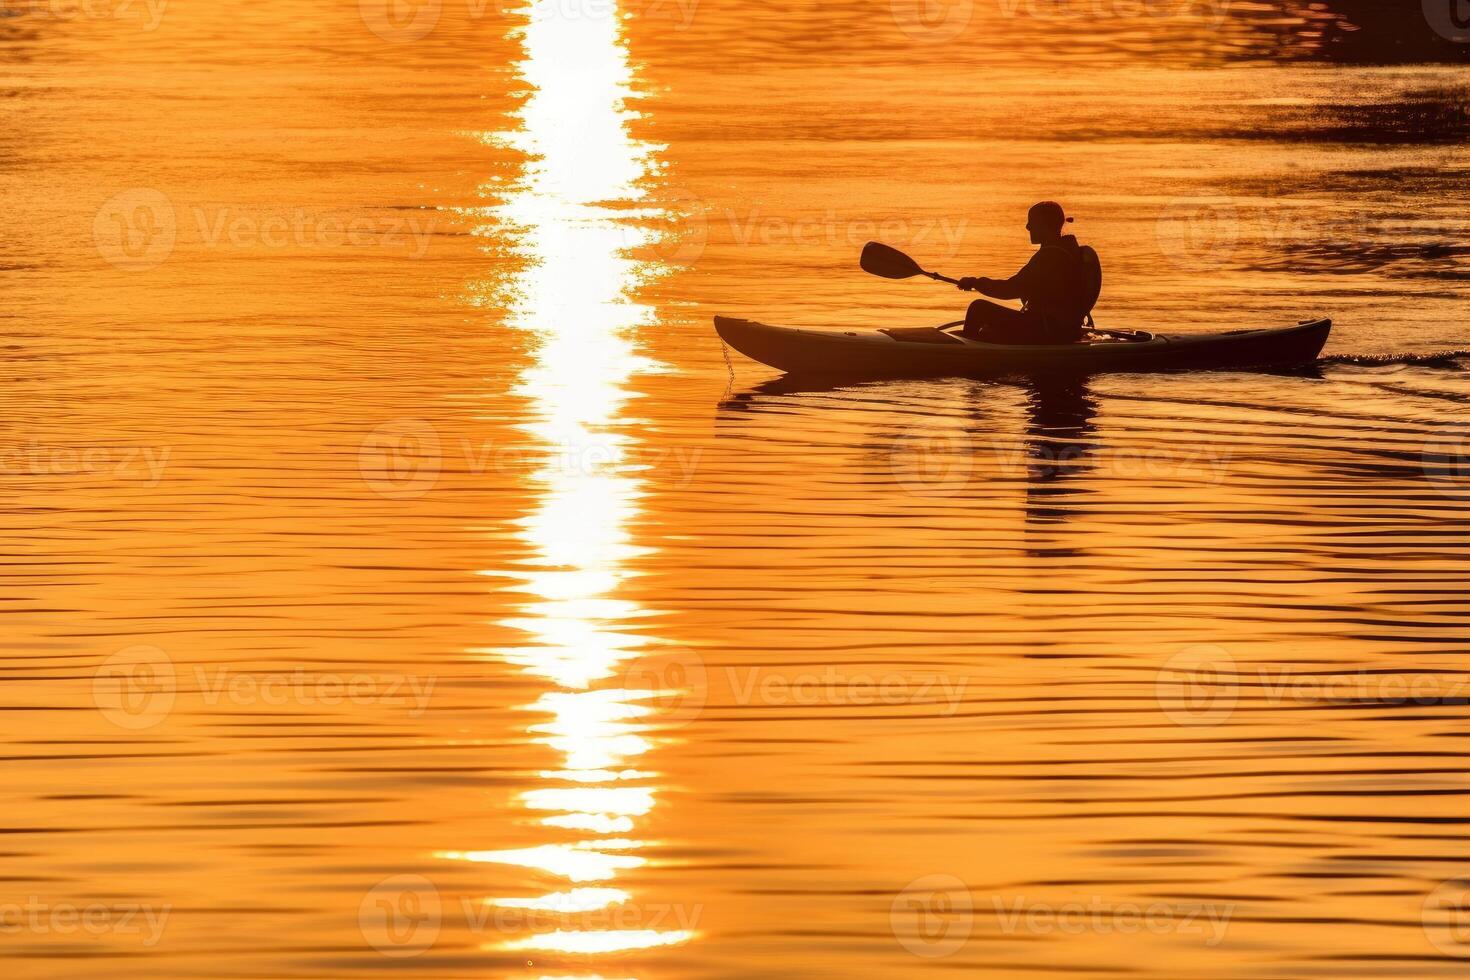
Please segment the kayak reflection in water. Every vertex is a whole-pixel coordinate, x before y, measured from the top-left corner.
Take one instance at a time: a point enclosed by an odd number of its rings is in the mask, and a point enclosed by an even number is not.
[[[1079,556],[1075,538],[1055,536],[1047,528],[1066,524],[1081,510],[1094,490],[1074,482],[1094,468],[1088,458],[1099,447],[1095,419],[1099,408],[1085,379],[1034,379],[1028,382],[1028,422],[1025,435],[1027,465],[1026,480],[1026,553],[1032,557],[1057,559]]]
[[[1027,380],[1027,410],[1026,447],[1028,495],[1046,496],[1048,484],[1059,484],[1086,473],[1090,468],[1088,458],[1095,448],[1097,404],[1086,378],[1042,378]]]
[[[997,344],[1070,344],[1080,341],[1101,287],[1100,265],[1095,250],[1079,244],[1075,236],[1061,234],[1065,223],[1073,221],[1056,202],[1039,202],[1029,210],[1027,228],[1032,243],[1041,246],[1029,262],[1010,279],[998,280],[982,277],[961,278],[958,288],[999,299],[1022,299],[1023,307],[1020,311],[985,300],[977,300],[970,305],[962,332],[967,337]]]

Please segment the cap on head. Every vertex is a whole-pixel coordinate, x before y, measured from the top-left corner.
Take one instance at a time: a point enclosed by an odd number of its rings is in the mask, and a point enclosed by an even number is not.
[[[1050,201],[1044,201],[1031,207],[1028,213],[1028,227],[1033,227],[1038,230],[1060,233],[1064,223],[1071,222],[1072,218],[1066,217],[1063,209],[1060,204]]]

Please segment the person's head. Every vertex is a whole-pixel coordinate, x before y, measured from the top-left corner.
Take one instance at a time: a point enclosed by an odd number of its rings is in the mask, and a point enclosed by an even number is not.
[[[1056,202],[1046,201],[1032,206],[1028,213],[1027,229],[1032,243],[1040,245],[1056,241],[1060,238],[1064,224],[1074,219],[1065,216],[1062,206]]]

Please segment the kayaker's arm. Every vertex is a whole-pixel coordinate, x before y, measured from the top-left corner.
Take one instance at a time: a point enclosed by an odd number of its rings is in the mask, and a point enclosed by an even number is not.
[[[1002,280],[997,280],[984,277],[966,278],[960,281],[959,288],[963,290],[975,291],[995,299],[1011,300],[1023,298],[1031,293],[1034,282],[1039,273],[1038,268],[1040,251],[1027,264],[1012,277]]]
[[[1020,276],[1005,280],[996,280],[984,277],[969,277],[961,279],[957,287],[963,291],[974,291],[996,299],[1014,299],[1021,298],[1023,294],[1022,289],[1018,282]]]
[[[976,290],[991,298],[1009,300],[1022,298],[1024,291],[1019,282],[1022,276],[1018,275],[1005,280],[998,280],[983,278],[978,281]]]

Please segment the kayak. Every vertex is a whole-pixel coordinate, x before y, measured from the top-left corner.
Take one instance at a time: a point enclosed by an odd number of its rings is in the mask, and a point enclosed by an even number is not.
[[[912,328],[829,330],[776,326],[729,317],[714,317],[716,331],[727,345],[754,360],[792,374],[834,374],[915,377],[934,377],[1015,374],[1039,375],[1166,370],[1278,367],[1312,362],[1324,347],[1332,325],[1329,319],[1303,320],[1292,326],[1199,334],[1155,334],[1139,331],[1091,331],[1083,342],[1064,345],[1000,345],[973,340],[933,327]]]

